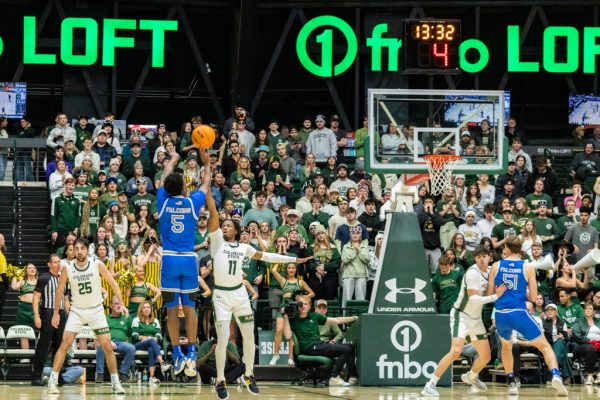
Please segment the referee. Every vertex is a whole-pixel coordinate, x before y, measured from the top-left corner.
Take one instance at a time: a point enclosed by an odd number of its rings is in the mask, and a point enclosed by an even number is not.
[[[41,276],[38,280],[35,288],[33,300],[34,323],[36,328],[40,330],[40,337],[36,348],[33,366],[32,386],[44,386],[42,379],[43,370],[50,348],[52,348],[52,354],[55,354],[60,345],[66,321],[65,303],[68,307],[67,290],[61,303],[59,312],[60,318],[60,324],[58,329],[54,328],[51,323],[53,314],[56,290],[58,285],[61,267],[60,258],[56,255],[52,253],[48,262],[49,272]]]

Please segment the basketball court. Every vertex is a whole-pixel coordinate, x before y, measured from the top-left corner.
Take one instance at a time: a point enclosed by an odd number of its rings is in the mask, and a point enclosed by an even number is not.
[[[68,386],[62,387],[60,395],[48,395],[46,388],[32,387],[27,384],[0,384],[0,398],[19,400],[95,400],[144,398],[146,400],[159,400],[193,398],[216,399],[212,386],[162,384],[153,389],[146,385],[126,385],[127,395],[123,396],[112,395],[109,384],[100,385],[91,384]],[[420,394],[421,387],[366,387],[334,388],[306,386],[291,386],[286,383],[260,383],[260,399],[318,400],[322,399],[383,400],[416,399],[423,398]],[[488,392],[469,395],[467,385],[459,384],[453,388],[439,388],[441,399],[467,399],[471,400],[498,399],[507,399],[506,386],[499,384],[488,387]],[[569,387],[569,399],[578,400],[597,399],[600,395],[600,387],[596,386],[575,385]],[[553,388],[544,386],[533,385],[521,387],[519,395],[511,398],[555,398]],[[249,394],[245,388],[229,386],[230,400],[245,400],[258,398]]]

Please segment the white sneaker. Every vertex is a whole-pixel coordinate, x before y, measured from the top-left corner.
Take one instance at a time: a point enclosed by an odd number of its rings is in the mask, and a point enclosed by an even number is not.
[[[356,386],[358,383],[358,379],[356,377],[352,377],[348,379],[347,383],[351,386]]]
[[[287,365],[293,367],[295,366],[295,363],[293,359],[289,358],[287,362]]]
[[[279,360],[279,355],[274,355],[270,361],[269,364],[270,366],[274,366],[276,365],[278,360]]]
[[[592,374],[588,374],[585,379],[585,385],[593,385],[594,383],[594,378]]]
[[[58,382],[52,379],[49,379],[48,382],[48,393],[51,394],[59,394],[60,392],[59,388],[58,387]]]
[[[344,387],[349,386],[349,383],[345,381],[340,377],[339,376],[335,378],[330,378],[329,383],[329,387]]]
[[[508,395],[518,395],[519,391],[516,382],[511,382],[508,386]]]
[[[151,377],[149,380],[149,384],[153,385],[157,385],[160,384],[160,380],[159,379],[155,377]]]
[[[420,393],[425,397],[439,397],[440,395],[435,386],[436,385],[431,384],[431,382],[427,382],[423,389]]]
[[[113,383],[112,386],[112,392],[115,394],[119,394],[123,395],[126,394],[125,390],[121,384],[120,382],[118,383]]]
[[[163,362],[161,365],[161,370],[163,373],[167,372],[171,369],[171,365],[166,363],[167,362]]]
[[[471,378],[470,373],[466,373],[461,375],[461,380],[465,383],[471,385],[475,387],[480,391],[486,391],[487,387],[477,376],[473,379]]]
[[[552,380],[552,387],[556,390],[558,395],[561,396],[568,396],[568,392],[562,381],[561,377],[557,376],[554,376]]]

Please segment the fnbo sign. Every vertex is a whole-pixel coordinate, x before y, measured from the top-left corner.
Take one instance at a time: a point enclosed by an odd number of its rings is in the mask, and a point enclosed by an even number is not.
[[[100,58],[102,66],[115,66],[115,53],[117,48],[135,48],[135,39],[130,35],[134,31],[150,31],[151,37],[152,67],[164,67],[165,43],[166,31],[178,31],[178,21],[170,20],[103,19],[100,23],[91,18],[66,18],[62,21],[60,29],[60,54],[43,53],[38,49],[36,31],[37,27],[36,16],[26,16],[23,20],[23,64],[57,64],[57,57],[63,64],[77,66],[84,66],[96,64]],[[76,50],[74,44],[76,35],[83,38],[84,47],[82,51]],[[4,47],[0,38],[0,55]],[[102,50],[99,50],[99,42],[101,36]]]
[[[510,25],[506,27],[505,36],[506,47],[499,51],[505,51],[508,72],[521,72],[536,73],[542,71],[553,73],[572,73],[578,71],[588,74],[597,73],[597,59],[600,54],[600,27],[588,27],[578,28],[567,26],[550,26],[545,28],[542,35],[542,58],[534,61],[523,61],[521,57],[521,35],[519,26]],[[387,34],[389,27],[386,22],[375,26],[364,42],[371,54],[371,70],[382,71],[382,66],[387,64],[387,71],[394,72],[399,70],[399,59],[403,45],[409,40],[414,41],[416,37],[423,44],[431,43],[434,50],[433,57],[443,56],[448,66],[448,56],[456,54],[461,71],[472,73],[478,73],[484,70],[490,62],[499,62],[493,58],[498,54],[498,49],[490,49],[482,40],[470,39],[453,44],[452,37],[437,34],[442,23],[429,25],[433,30],[424,37],[422,31],[417,31],[417,35],[405,35],[401,38],[391,37]],[[317,17],[307,22],[300,31],[296,41],[296,50],[299,61],[306,70],[315,75],[323,77],[330,77],[340,75],[352,66],[357,55],[359,42],[351,26],[339,17],[325,15]],[[321,49],[317,57],[308,54],[307,45],[314,40]],[[344,47],[347,51],[340,61],[334,60],[333,47]],[[564,44],[565,52],[564,58],[557,59],[558,43]],[[334,32],[340,37],[341,41],[334,43]],[[384,59],[383,49],[387,49],[387,60]],[[421,26],[427,28],[426,19]],[[414,57],[408,51],[407,55]]]

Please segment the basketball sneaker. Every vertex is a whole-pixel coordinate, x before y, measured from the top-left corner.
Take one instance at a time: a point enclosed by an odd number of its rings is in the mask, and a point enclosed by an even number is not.
[[[554,376],[552,379],[552,387],[556,390],[558,395],[561,396],[568,396],[568,392],[565,386],[564,385],[562,380],[560,376]]]
[[[471,373],[466,373],[461,375],[461,380],[465,383],[471,385],[475,387],[480,391],[485,391],[487,390],[487,386],[478,378],[478,376],[473,377]]]
[[[517,388],[517,383],[513,381],[514,382],[510,382],[508,386],[508,395],[518,395],[519,391],[518,386]]]
[[[350,385],[339,376],[337,377],[331,377],[329,380],[329,387],[346,387]]]
[[[59,394],[60,392],[60,391],[58,387],[58,383],[57,381],[53,379],[49,379],[48,382],[48,393],[51,394]]]
[[[421,393],[424,397],[439,397],[440,395],[435,386],[431,382],[427,382]]]
[[[183,371],[186,366],[186,357],[180,352],[176,354],[173,354],[173,365],[172,363],[173,371],[174,375],[178,375]]]
[[[242,380],[246,387],[249,393],[253,395],[259,395],[259,390],[254,376],[248,376],[244,375]]]
[[[217,396],[218,400],[225,400],[229,399],[229,395],[224,381],[221,381],[216,383],[215,389]]]
[[[196,366],[196,360],[197,358],[196,354],[195,349],[193,346],[189,352],[188,350],[188,352],[185,363],[184,370],[185,375],[189,377],[196,377],[197,373]]]
[[[115,394],[119,394],[123,395],[126,394],[125,390],[119,381],[115,383],[112,383],[112,387],[111,388],[113,393]]]

